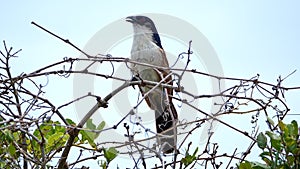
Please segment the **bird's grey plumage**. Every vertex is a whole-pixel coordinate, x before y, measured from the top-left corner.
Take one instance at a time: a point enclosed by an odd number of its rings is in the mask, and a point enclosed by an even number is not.
[[[154,86],[139,86],[141,92],[143,96],[147,92],[151,91],[145,98],[146,101],[149,107],[155,111],[156,125],[158,136],[158,141],[161,146],[161,150],[165,153],[169,153],[176,149],[176,145],[177,139],[176,135],[177,133],[176,125],[177,121],[177,113],[175,108],[171,100],[171,96],[173,92],[172,89],[168,89],[160,87],[152,88]],[[131,16],[126,18],[127,21],[132,23],[134,31],[133,43],[131,53],[131,59],[141,63],[145,63],[161,67],[165,67],[168,68],[169,66],[166,56],[161,44],[160,38],[158,34],[157,30],[152,20],[145,16]],[[159,82],[172,72],[168,70],[164,69],[159,69],[147,66],[135,64],[131,64],[131,70],[135,76],[137,76],[143,80]],[[168,76],[164,82],[165,83],[172,84],[172,77]]]

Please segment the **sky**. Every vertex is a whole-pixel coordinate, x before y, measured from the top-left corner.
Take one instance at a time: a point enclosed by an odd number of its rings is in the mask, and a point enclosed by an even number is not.
[[[299,1],[279,1],[267,0],[239,1],[229,0],[225,2],[214,1],[143,1],[91,1],[87,2],[79,1],[61,1],[55,0],[50,2],[34,1],[6,1],[2,6],[0,13],[1,22],[0,39],[5,41],[16,50],[21,48],[20,57],[12,62],[13,71],[15,76],[23,72],[29,72],[60,60],[64,57],[79,57],[80,53],[71,47],[30,24],[33,21],[54,32],[64,38],[68,39],[82,49],[87,47],[86,45],[99,31],[115,22],[123,19],[127,16],[145,13],[167,15],[183,20],[199,30],[213,48],[222,67],[224,76],[249,79],[257,74],[260,74],[260,80],[275,84],[278,77],[285,77],[296,69],[297,71],[283,82],[283,86],[290,87],[300,86],[300,57],[300,38]],[[72,80],[59,78],[49,82],[47,96],[52,99],[54,103],[59,104],[69,101],[73,98],[73,87],[65,87],[74,85]],[[175,55],[181,51],[185,51],[184,42],[174,41],[175,37],[162,36],[162,43],[165,50]],[[131,42],[128,36],[109,50],[114,56],[119,55],[123,57],[129,57]],[[298,102],[300,91],[286,92],[286,100],[291,109],[291,113],[300,113],[300,106]],[[168,28],[168,23],[158,22],[158,31]],[[236,117],[236,125],[242,125],[247,119]],[[184,26],[179,29],[171,27],[170,31],[185,32]],[[130,25],[124,21],[124,26],[118,29],[131,29]],[[102,39],[103,44],[109,40],[109,34]],[[287,122],[300,116],[290,115]],[[225,128],[220,127],[217,130],[226,132]],[[200,70],[206,70],[203,64]],[[74,117],[71,113],[65,116]],[[216,138],[224,139],[222,135]],[[230,86],[231,82],[225,85]],[[98,81],[94,83],[102,83]]]

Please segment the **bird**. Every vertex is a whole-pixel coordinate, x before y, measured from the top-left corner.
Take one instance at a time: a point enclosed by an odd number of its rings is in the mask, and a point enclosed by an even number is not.
[[[159,67],[165,67],[163,68],[158,68],[132,63],[130,67],[133,77],[137,77],[138,79],[156,82],[162,82],[169,85],[173,85],[173,80],[169,68],[169,64],[164,50],[162,46],[160,37],[153,21],[149,17],[137,15],[138,16],[128,16],[125,20],[133,24],[133,41],[131,51],[131,59],[136,62],[152,65]],[[172,102],[173,89],[160,86],[153,88],[155,86],[145,85],[139,85],[140,91],[150,109],[154,110],[155,114],[157,137],[157,141],[159,146],[159,150],[165,154],[176,152],[177,132],[176,124],[178,120],[178,115],[173,103]]]

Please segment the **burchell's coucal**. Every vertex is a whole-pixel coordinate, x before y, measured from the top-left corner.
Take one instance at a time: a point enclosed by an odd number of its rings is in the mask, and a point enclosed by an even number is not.
[[[167,69],[163,69],[136,64],[131,64],[131,70],[134,76],[138,76],[142,80],[152,81],[157,82],[161,82],[163,78],[163,83],[167,84],[172,85],[172,76],[168,75],[172,72],[168,70],[169,66],[163,47],[162,47],[160,38],[156,28],[152,20],[145,16],[130,16],[126,18],[126,21],[131,22],[133,25],[134,32],[133,43],[131,51],[131,59],[137,62],[144,63],[161,67],[165,67]],[[173,152],[176,148],[177,136],[176,137],[177,132],[176,125],[178,118],[176,110],[172,102],[172,97],[173,89],[168,88],[164,88],[160,86],[153,89],[154,86],[148,85],[140,85],[139,87],[140,91],[143,96],[151,90],[151,91],[145,98],[148,105],[151,109],[155,111],[156,124],[156,128],[158,135],[157,140],[163,153],[169,153]]]

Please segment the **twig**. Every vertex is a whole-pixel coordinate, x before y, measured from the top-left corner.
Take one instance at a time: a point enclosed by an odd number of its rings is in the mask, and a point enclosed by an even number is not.
[[[90,57],[92,57],[86,53],[72,43],[67,39],[64,39],[48,30],[45,28],[39,25],[32,21],[31,24],[35,25],[36,26],[44,31],[57,38],[70,45],[83,54],[89,58]]]

